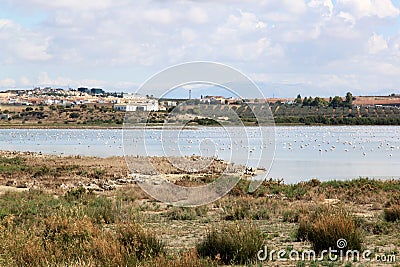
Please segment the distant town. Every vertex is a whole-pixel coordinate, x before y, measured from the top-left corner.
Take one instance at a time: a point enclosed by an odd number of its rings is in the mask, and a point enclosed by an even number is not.
[[[37,87],[33,89],[22,90],[8,90],[0,92],[0,105],[30,106],[41,106],[58,105],[71,106],[94,103],[101,104],[112,104],[115,110],[124,111],[153,111],[166,110],[170,107],[176,106],[179,102],[190,100],[188,99],[157,99],[152,96],[120,92],[107,92],[103,89],[99,88],[90,88],[80,87],[76,89],[66,89],[46,87]],[[277,98],[255,99],[236,99],[231,97],[217,96],[211,96],[207,95],[198,99],[192,99],[194,104],[212,104],[235,105],[245,102],[250,103],[268,103],[273,104],[277,103],[288,104],[300,104],[313,106],[312,102],[317,100],[316,107],[324,103],[327,105],[332,101],[332,98],[319,98],[305,97],[304,99],[299,95],[295,98]],[[387,106],[400,107],[400,94],[393,94],[386,96],[352,96],[352,105],[359,106]],[[346,97],[340,97],[344,102]]]
[[[257,121],[251,111],[254,107],[260,110],[269,109],[274,117],[275,124],[324,125],[400,125],[400,95],[394,93],[387,96],[354,96],[349,92],[344,96],[335,96],[327,98],[297,95],[297,97],[291,98],[240,99],[218,95],[207,95],[191,99],[190,92],[187,99],[172,99],[164,98],[158,99],[150,95],[143,95],[121,92],[108,92],[100,88],[88,88],[64,89],[47,87],[43,88],[38,87],[30,90],[7,90],[0,93],[0,127],[121,127],[126,112],[137,112],[134,119],[139,123],[163,124],[167,120],[168,114],[178,106],[182,108],[186,120],[193,124],[206,125],[215,125],[216,121],[202,116],[202,113],[214,114],[216,105],[221,105],[220,110],[232,109],[245,121],[246,125],[257,125]],[[150,117],[142,112],[151,113]],[[199,112],[200,108],[205,112]]]

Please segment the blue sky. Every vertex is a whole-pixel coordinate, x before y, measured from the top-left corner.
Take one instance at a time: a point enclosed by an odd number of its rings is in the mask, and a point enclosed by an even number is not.
[[[400,93],[400,0],[314,0],[202,1],[191,1],[67,0],[0,0],[0,89],[19,88],[29,88],[36,86],[76,87],[80,86],[101,87],[111,91],[135,91],[141,83],[155,73],[169,66],[190,61],[214,61],[230,65],[252,78],[267,96],[293,97],[300,93],[304,95],[344,95],[348,90],[358,95]]]

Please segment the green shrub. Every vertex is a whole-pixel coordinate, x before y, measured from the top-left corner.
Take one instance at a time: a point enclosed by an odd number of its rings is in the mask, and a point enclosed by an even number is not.
[[[99,196],[94,194],[92,190],[88,190],[83,187],[79,187],[79,188],[68,190],[63,199],[71,206],[75,206],[81,209],[82,213],[91,218],[92,222],[101,224],[102,223],[110,224],[115,222],[117,217],[116,210],[116,206],[111,202],[113,201],[105,196]]]
[[[190,207],[174,207],[169,211],[167,213],[167,217],[172,220],[194,220],[198,217],[201,217],[206,215],[209,209],[205,206],[201,207],[194,207],[196,208]]]
[[[254,220],[269,220],[270,218],[270,213],[269,209],[265,208],[258,208],[252,212],[251,217]]]
[[[86,214],[91,218],[93,222],[98,223],[105,223],[107,224],[114,223],[116,219],[116,214],[115,209],[111,200],[111,199],[108,198],[104,196],[98,196],[88,203],[86,207]]]
[[[172,210],[168,211],[167,216],[169,219],[174,220],[194,220],[196,217],[196,213],[194,209],[195,208],[185,207],[174,207]]]
[[[200,256],[219,260],[225,264],[246,264],[255,262],[257,253],[262,247],[264,238],[262,233],[254,224],[248,222],[242,223],[226,224],[218,228],[212,228],[207,234],[206,238],[195,246]]]
[[[312,213],[299,219],[300,223],[297,233],[297,240],[307,240],[311,242],[314,250],[318,253],[324,250],[333,249],[337,248],[337,241],[344,238],[347,242],[347,246],[342,249],[345,251],[350,250],[361,250],[361,241],[362,243],[360,232],[353,217],[347,212],[344,209],[332,207],[319,207]]]
[[[242,220],[246,218],[250,218],[251,216],[251,211],[253,207],[250,201],[246,199],[239,199],[232,204],[233,205],[226,206],[225,211],[226,209],[226,214],[225,219],[228,220]]]
[[[262,220],[268,220],[270,217],[270,209],[265,206],[265,202],[256,199],[251,197],[241,197],[235,199],[232,203],[228,203],[224,208],[225,212],[225,220],[241,220],[245,219]]]

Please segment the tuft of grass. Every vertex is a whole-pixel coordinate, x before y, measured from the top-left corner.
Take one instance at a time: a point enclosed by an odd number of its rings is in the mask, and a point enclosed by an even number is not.
[[[300,213],[301,212],[297,209],[285,209],[282,213],[282,220],[283,222],[296,223],[299,221]]]
[[[116,207],[111,200],[105,196],[98,196],[91,191],[81,187],[79,188],[70,190],[66,193],[62,199],[68,207],[73,206],[82,208],[84,214],[91,218],[93,222],[101,224],[102,223],[110,224],[116,221],[117,214]]]
[[[209,230],[205,239],[196,245],[197,250],[200,256],[205,257],[209,257],[214,260],[220,261],[224,264],[249,264],[255,262],[257,253],[262,247],[264,240],[263,234],[254,224],[247,222],[242,222],[240,223],[234,223],[226,224],[217,228],[214,227]]]
[[[225,211],[226,209],[226,213],[225,220],[242,220],[246,218],[250,218],[251,214],[251,210],[252,210],[254,205],[253,204],[249,199],[243,198],[239,198],[230,205],[226,206]]]
[[[208,211],[208,209],[205,205],[201,207],[194,207],[196,208],[190,207],[174,207],[170,210],[167,212],[166,216],[171,220],[194,220],[199,217],[202,217],[206,215]]]
[[[350,250],[360,250],[362,241],[360,230],[357,225],[355,219],[348,212],[341,208],[329,207],[322,206],[318,208],[312,213],[299,219],[300,223],[297,233],[297,240],[307,240],[311,242],[314,250],[318,253],[326,249],[333,248],[331,249],[337,248],[337,241],[340,239],[346,239],[347,245],[341,250],[345,251]]]
[[[225,214],[225,220],[232,220],[230,221],[239,220],[249,219],[256,220],[268,220],[270,217],[270,211],[262,200],[263,199],[258,200],[251,197],[238,197],[224,206]]]
[[[400,220],[400,204],[394,204],[390,206],[389,207],[384,209],[384,217],[386,221],[390,222],[394,222]]]
[[[153,233],[142,228],[139,224],[132,223],[128,223],[120,226],[117,230],[117,234],[119,242],[121,243],[128,253],[128,254],[135,253],[136,258],[140,259],[152,258],[165,253],[165,247],[164,243],[159,240]]]

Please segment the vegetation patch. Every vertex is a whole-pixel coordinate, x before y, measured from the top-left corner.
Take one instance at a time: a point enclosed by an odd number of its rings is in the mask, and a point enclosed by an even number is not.
[[[206,238],[204,240],[197,244],[197,250],[200,256],[205,257],[210,257],[225,264],[249,264],[255,262],[257,253],[263,245],[264,239],[264,235],[255,225],[250,222],[240,222],[236,223],[225,224],[217,228],[215,227],[211,228],[207,234]]]
[[[297,233],[297,240],[307,240],[311,242],[314,250],[318,253],[323,250],[336,249],[347,251],[348,250],[360,250],[362,241],[361,237],[361,233],[356,223],[355,218],[342,208],[321,206],[319,207],[308,215],[303,216],[299,221],[299,227]],[[347,243],[346,247],[341,248],[336,245],[339,239],[345,239]]]

